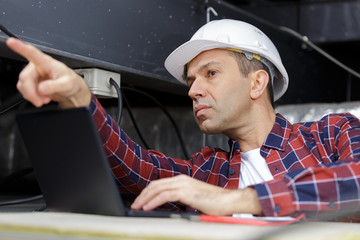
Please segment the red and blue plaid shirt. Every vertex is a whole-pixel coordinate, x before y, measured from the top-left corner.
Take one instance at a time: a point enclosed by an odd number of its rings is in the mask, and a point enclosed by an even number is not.
[[[260,150],[261,154],[266,161],[274,180],[252,186],[257,191],[263,211],[264,216],[278,216],[291,215],[302,212],[310,212],[314,214],[325,211],[354,210],[360,208],[360,121],[351,114],[334,114],[323,117],[320,121],[306,123],[292,124],[283,117],[277,114],[274,126]],[[151,150],[146,150],[133,141],[119,128],[117,124],[106,112],[94,96],[90,108],[99,132],[114,175],[118,183],[120,192],[128,192],[138,195],[152,180],[174,176],[180,174],[185,174],[208,183],[230,189],[238,189],[239,183],[241,157],[239,143],[229,140],[230,148],[229,152],[217,148],[205,147],[191,156],[191,160],[185,160],[168,157],[161,153]]]

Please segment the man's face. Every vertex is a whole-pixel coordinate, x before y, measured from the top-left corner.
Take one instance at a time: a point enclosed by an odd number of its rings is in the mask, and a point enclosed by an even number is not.
[[[223,133],[227,135],[244,124],[246,113],[250,106],[249,87],[249,81],[240,73],[238,65],[234,57],[226,50],[218,49],[214,49],[203,52],[193,59],[188,65],[188,69],[187,82],[190,88],[188,94],[193,101],[193,110],[196,122],[204,133],[211,134]]]

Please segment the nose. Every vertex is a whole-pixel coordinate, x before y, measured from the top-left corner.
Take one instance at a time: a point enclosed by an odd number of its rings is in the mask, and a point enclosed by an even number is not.
[[[192,99],[195,100],[206,95],[205,87],[201,79],[195,79],[192,84],[188,92],[188,96]]]

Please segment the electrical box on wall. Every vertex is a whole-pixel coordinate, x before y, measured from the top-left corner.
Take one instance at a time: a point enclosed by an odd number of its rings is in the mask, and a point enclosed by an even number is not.
[[[110,84],[110,79],[113,79],[117,84],[120,88],[120,74],[118,73],[113,72],[100,69],[96,68],[88,68],[84,69],[75,69],[75,70],[79,75],[83,77],[92,92],[99,97],[105,97],[103,98],[110,97],[116,98],[119,96],[118,95],[115,88]]]

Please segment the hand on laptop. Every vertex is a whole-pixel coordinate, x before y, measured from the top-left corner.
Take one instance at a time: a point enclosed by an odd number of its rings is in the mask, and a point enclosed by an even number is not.
[[[89,106],[91,99],[91,92],[83,79],[79,75],[62,63],[45,54],[33,46],[25,43],[17,39],[11,38],[7,40],[7,46],[15,52],[26,58],[30,62],[22,71],[19,76],[17,87],[25,99],[29,101],[37,107],[39,107],[52,101],[58,102],[62,108],[80,107]]]
[[[200,211],[206,214],[217,215],[230,215],[234,213],[251,213],[256,215],[261,213],[261,207],[255,190],[251,188],[247,188],[242,190],[234,190],[226,189],[197,180],[186,175],[178,175],[178,176],[157,180],[150,183],[141,193],[136,199],[132,205],[132,209],[149,211],[167,202],[180,202]]]

